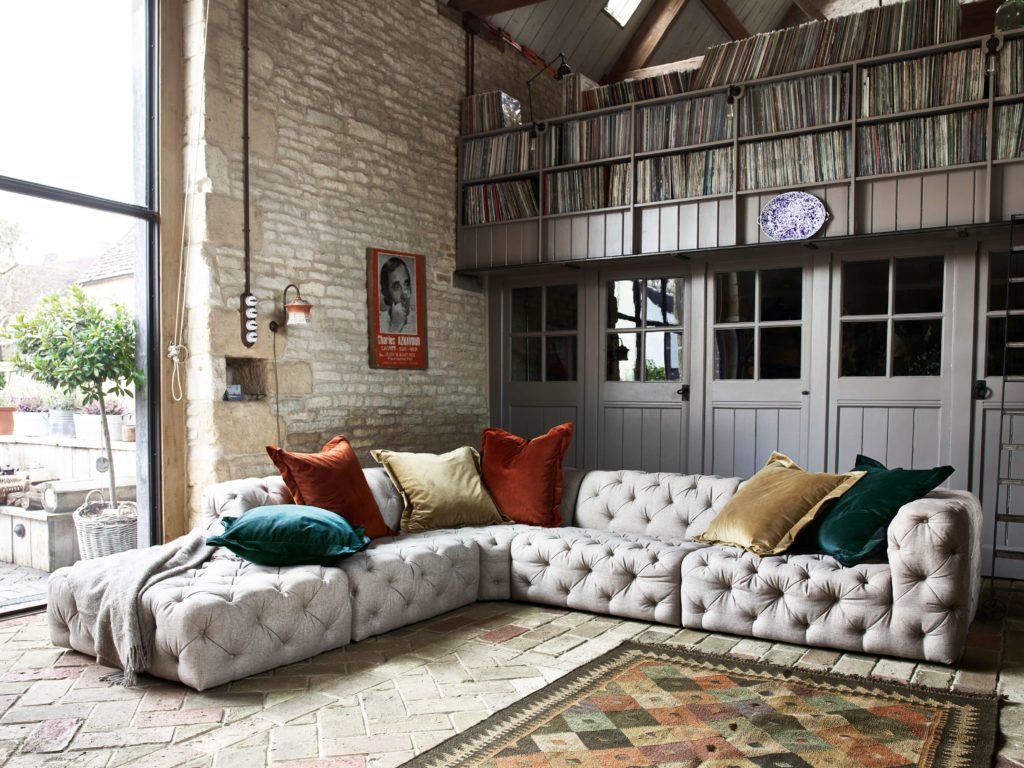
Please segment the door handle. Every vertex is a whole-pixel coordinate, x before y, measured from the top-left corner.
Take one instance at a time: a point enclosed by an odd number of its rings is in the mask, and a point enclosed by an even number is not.
[[[990,398],[993,394],[992,389],[987,386],[986,380],[982,379],[977,379],[973,388],[973,397],[977,400],[985,400]]]
[[[676,394],[680,396],[682,401],[690,401],[690,385],[685,385],[676,391]]]

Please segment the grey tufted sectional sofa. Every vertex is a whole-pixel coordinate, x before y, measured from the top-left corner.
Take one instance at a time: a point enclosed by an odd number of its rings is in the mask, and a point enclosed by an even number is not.
[[[902,508],[888,530],[888,559],[845,568],[827,555],[754,556],[731,547],[709,546],[688,540],[704,531],[742,481],[738,478],[632,472],[568,471],[562,507],[564,527],[553,529],[516,525],[440,530],[375,540],[368,549],[334,567],[304,566],[269,568],[246,562],[224,549],[198,569],[164,581],[143,593],[143,619],[155,629],[155,651],[150,673],[202,690],[414,623],[480,600],[521,600],[686,627],[810,645],[952,663],[958,658],[976,608],[979,585],[981,507],[976,498],[967,492],[939,490]],[[202,526],[219,533],[221,516],[239,516],[252,507],[292,501],[283,481],[277,476],[227,482],[210,487],[204,497]],[[62,569],[50,577],[48,614],[52,643],[91,655],[93,642]],[[368,469],[365,473],[386,522],[397,529],[403,502],[382,469]]]

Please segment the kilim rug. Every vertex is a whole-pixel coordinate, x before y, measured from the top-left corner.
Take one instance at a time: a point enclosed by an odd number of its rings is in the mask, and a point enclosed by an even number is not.
[[[914,687],[833,674],[822,674],[688,651],[672,647],[626,643],[417,757],[407,765],[425,768],[476,766],[494,768],[632,768],[640,766],[738,768],[978,768],[991,765],[997,722],[997,698]]]

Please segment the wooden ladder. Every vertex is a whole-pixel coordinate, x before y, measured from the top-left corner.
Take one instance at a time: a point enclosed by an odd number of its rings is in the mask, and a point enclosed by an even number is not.
[[[1005,616],[1007,605],[996,591],[996,563],[1000,560],[1024,560],[1024,548],[1009,546],[1011,525],[1024,523],[1024,505],[1021,501],[1024,491],[1024,435],[1015,434],[1015,422],[1024,415],[1024,408],[1007,406],[1007,383],[1024,380],[1019,374],[1010,375],[1008,361],[1011,350],[1024,349],[1024,338],[1014,338],[1011,331],[1011,318],[1024,317],[1024,311],[1013,307],[1014,286],[1024,284],[1024,214],[1013,214],[1010,223],[1009,247],[1006,261],[1004,342],[1002,356],[1002,388],[1000,408],[999,451],[999,472],[997,510],[993,524],[992,546],[990,561],[990,588],[988,597],[981,606],[981,619],[988,621],[1000,620]]]

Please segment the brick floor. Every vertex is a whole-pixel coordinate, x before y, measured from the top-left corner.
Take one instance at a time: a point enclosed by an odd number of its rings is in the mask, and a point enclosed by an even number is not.
[[[277,670],[202,693],[144,676],[136,689],[109,688],[99,680],[108,671],[79,654],[50,647],[43,614],[0,621],[0,765],[9,768],[144,766],[148,768],[379,768],[398,765],[630,638],[681,645],[812,670],[822,669],[942,688],[998,691],[1003,695],[997,768],[1024,767],[1024,584],[1014,584],[1006,594],[1012,598],[1009,616],[996,624],[975,624],[964,659],[958,667],[924,664],[667,627],[539,606],[510,603],[481,603]]]

